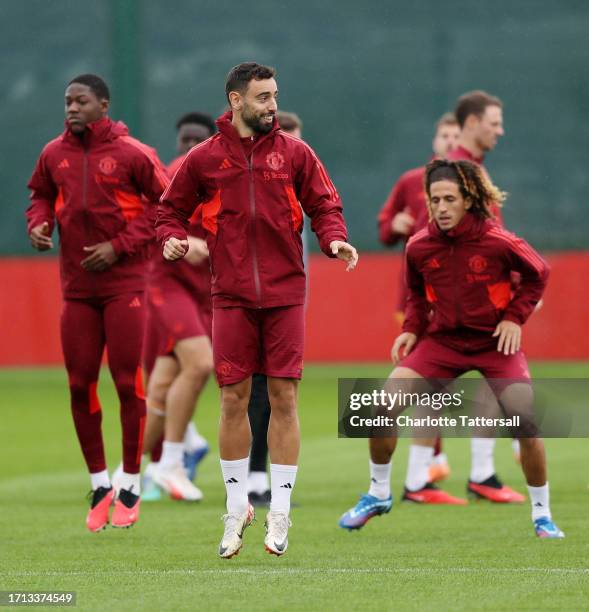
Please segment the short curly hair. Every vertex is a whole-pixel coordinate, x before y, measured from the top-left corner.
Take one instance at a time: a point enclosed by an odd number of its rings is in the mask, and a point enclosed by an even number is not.
[[[426,167],[424,182],[428,211],[431,219],[432,215],[430,188],[432,184],[439,181],[446,180],[456,183],[463,197],[471,201],[470,211],[477,216],[485,218],[493,218],[493,207],[501,207],[508,195],[493,184],[484,170],[478,165],[466,160],[459,160],[455,161],[440,159],[432,160]]]

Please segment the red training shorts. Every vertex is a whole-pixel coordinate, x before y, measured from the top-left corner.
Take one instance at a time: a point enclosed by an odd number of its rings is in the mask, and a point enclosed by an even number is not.
[[[213,350],[215,369],[219,386],[223,386],[238,383],[255,373],[276,377],[300,379],[302,374],[304,342],[304,305],[258,309],[252,309],[240,307],[220,308],[213,308]]]
[[[202,304],[186,289],[181,284],[170,284],[163,288],[154,285],[147,288],[147,311],[143,355],[143,362],[147,372],[151,373],[157,357],[173,354],[174,347],[181,340],[188,338],[203,336],[211,337],[212,315],[208,304]]]
[[[410,354],[400,362],[399,367],[404,367],[412,369],[425,378],[432,379],[453,379],[469,371],[475,370],[480,372],[488,381],[496,394],[500,394],[506,386],[515,380],[522,382],[530,382],[530,375],[526,358],[522,350],[512,355],[504,355],[495,349],[468,354],[463,354],[442,344],[434,339],[427,336],[420,340]]]

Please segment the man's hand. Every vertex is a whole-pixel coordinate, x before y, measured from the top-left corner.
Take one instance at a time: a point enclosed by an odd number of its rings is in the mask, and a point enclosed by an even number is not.
[[[81,265],[86,271],[93,272],[98,272],[106,270],[116,262],[118,258],[110,241],[106,241],[90,246],[83,247],[83,250],[90,255],[81,261]]]
[[[392,232],[397,233],[395,234],[409,235],[413,226],[415,223],[415,219],[408,212],[404,211],[396,214],[393,219],[391,225]]]
[[[493,333],[493,337],[499,336],[497,351],[507,355],[514,354],[520,350],[521,342],[521,326],[509,320],[503,320],[498,325]]]
[[[391,350],[391,355],[394,367],[400,362],[402,358],[406,357],[415,345],[417,340],[416,334],[409,332],[402,332],[396,339]],[[400,350],[404,346],[405,348],[400,355]]]
[[[358,255],[356,249],[351,245],[346,242],[335,240],[330,243],[331,252],[340,259],[347,262],[346,272],[354,269],[358,261]]]
[[[44,251],[53,248],[53,243],[50,235],[48,222],[45,222],[32,228],[29,236],[32,247],[40,251]]]
[[[207,259],[209,255],[207,244],[205,240],[192,236],[188,236],[188,244],[189,246],[187,254],[185,256],[186,261],[192,265],[197,265]]]
[[[189,244],[188,240],[180,240],[176,238],[172,237],[165,242],[163,251],[163,255],[166,260],[173,261],[181,258],[185,256],[189,249]]]

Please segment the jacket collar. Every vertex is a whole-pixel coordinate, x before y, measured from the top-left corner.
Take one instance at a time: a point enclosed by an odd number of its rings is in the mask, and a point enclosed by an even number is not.
[[[66,128],[62,135],[62,139],[72,142],[82,144],[88,147],[101,142],[111,141],[120,136],[128,135],[128,129],[126,125],[120,121],[116,122],[112,121],[107,115],[98,120],[90,123],[86,125],[86,129],[81,137],[73,133],[66,122]]]
[[[429,222],[428,229],[430,235],[445,240],[457,243],[465,241],[469,239],[474,239],[478,238],[488,231],[490,224],[488,220],[479,217],[469,212],[466,214],[456,227],[446,232],[442,231],[438,226],[434,220]]]
[[[237,130],[232,123],[232,111],[227,111],[216,120],[216,124],[223,137],[227,138],[230,142],[235,143],[240,145],[240,137]],[[272,130],[266,134],[259,135],[256,140],[255,147],[261,142],[269,138],[274,136],[276,132],[280,129],[278,122],[275,117],[273,124]]]
[[[460,145],[451,152],[450,159],[457,160],[465,160],[472,161],[480,165],[482,165],[484,161],[484,156],[478,157],[474,156],[472,152]]]

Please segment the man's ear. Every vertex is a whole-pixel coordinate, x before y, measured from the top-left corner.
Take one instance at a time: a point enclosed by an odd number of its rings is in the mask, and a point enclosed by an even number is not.
[[[242,110],[243,104],[243,99],[240,93],[236,91],[229,92],[229,103],[232,110],[238,111]]]

